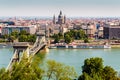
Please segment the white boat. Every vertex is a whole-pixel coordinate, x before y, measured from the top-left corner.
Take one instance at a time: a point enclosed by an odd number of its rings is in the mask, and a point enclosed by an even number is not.
[[[109,48],[110,50],[111,46],[109,45],[104,45],[105,50],[107,48],[108,49]]]
[[[3,46],[3,48],[7,46],[3,45],[2,48]]]
[[[55,46],[51,46],[48,48],[53,49],[57,48],[64,49],[108,49],[112,47],[109,45],[53,45]]]
[[[58,47],[54,46],[50,46],[49,48],[52,49],[56,49]]]

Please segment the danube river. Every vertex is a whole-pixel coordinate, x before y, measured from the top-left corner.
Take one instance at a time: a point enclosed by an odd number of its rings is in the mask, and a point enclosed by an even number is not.
[[[69,65],[75,67],[76,71],[79,73],[81,73],[82,70],[81,67],[83,65],[84,61],[86,58],[96,57],[100,57],[104,60],[103,64],[104,62],[104,65],[108,65],[112,67],[117,71],[119,72],[120,70],[120,49],[51,49],[50,48],[49,53],[46,54],[46,59],[55,60],[58,62],[61,62],[67,65]],[[8,67],[7,66],[9,62],[11,57],[12,57],[13,53],[13,49],[11,48],[7,48],[3,47],[5,48],[0,48],[0,68],[4,67]]]
[[[104,60],[103,64],[106,65],[108,65],[112,67],[117,71],[119,72],[120,70],[120,61],[119,63],[120,59],[120,49],[50,49],[50,51],[47,56],[47,59],[50,59],[55,60],[59,62],[65,63],[66,65],[70,65],[74,67],[75,67],[75,68],[77,72],[77,73],[81,73],[82,69],[81,67],[84,63],[84,60],[87,58],[96,57],[100,57]]]
[[[0,68],[4,67],[8,67],[6,66],[10,63],[9,62],[12,57],[13,53],[13,49],[11,48],[7,48],[3,46],[2,48],[0,45]]]

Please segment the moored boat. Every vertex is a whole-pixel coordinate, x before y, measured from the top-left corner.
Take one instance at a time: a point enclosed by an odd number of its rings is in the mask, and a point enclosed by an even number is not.
[[[48,48],[53,49],[57,48],[62,49],[108,49],[112,47],[109,45],[53,45],[55,46],[51,46]]]

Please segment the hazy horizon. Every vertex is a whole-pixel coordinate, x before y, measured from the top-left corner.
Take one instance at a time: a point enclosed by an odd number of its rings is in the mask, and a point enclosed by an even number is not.
[[[120,15],[120,9],[119,11],[120,5],[120,0],[0,0],[0,9],[1,11],[0,16],[36,16],[51,17],[55,14],[57,16],[58,16],[60,9],[63,13],[63,15],[65,15],[69,17],[119,17]]]

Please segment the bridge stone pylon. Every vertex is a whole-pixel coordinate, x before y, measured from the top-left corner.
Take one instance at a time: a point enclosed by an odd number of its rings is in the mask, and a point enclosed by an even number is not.
[[[23,57],[24,52],[28,53],[27,54],[27,57],[29,57],[29,44],[26,42],[17,42],[19,43],[14,43],[13,46],[14,52],[13,56],[10,61],[9,66],[8,64],[7,70],[11,70],[12,68],[13,63],[18,62],[20,62],[22,55]]]
[[[20,55],[24,54],[22,53],[26,51],[27,55],[28,58],[29,56],[29,44],[26,42],[17,42],[19,43],[15,43],[13,44],[14,54],[16,50],[16,57],[20,59]]]
[[[30,49],[29,47],[29,43],[27,42],[22,42],[14,43],[13,46],[14,52],[13,56],[10,61],[9,66],[8,64],[7,70],[11,70],[12,66],[13,63],[16,62],[20,62],[23,56],[24,52],[26,53],[24,54],[28,54],[26,56],[28,57],[33,56],[39,52],[42,48],[46,46],[46,43],[45,36],[39,36],[41,35],[37,36],[36,42],[34,44]]]

